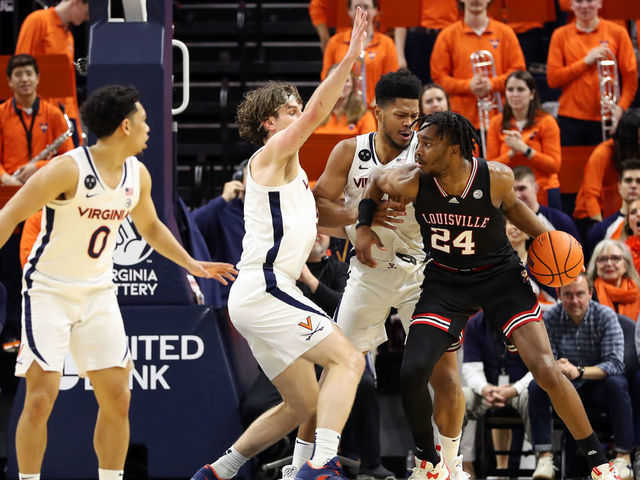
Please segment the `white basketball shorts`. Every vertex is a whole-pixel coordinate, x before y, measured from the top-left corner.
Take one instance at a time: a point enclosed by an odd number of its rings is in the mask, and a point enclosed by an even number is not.
[[[78,369],[79,377],[85,377],[87,371],[100,370],[113,367],[129,367],[132,362],[114,287],[94,287],[85,285],[65,284],[34,275],[29,289],[23,281],[22,320],[22,337],[20,350],[16,362],[15,375],[24,376],[34,360],[44,371],[56,371],[62,373],[66,352],[70,350]]]
[[[247,341],[257,361],[269,379],[273,379],[281,373],[299,357],[326,338],[334,330],[333,322],[322,309],[306,298],[296,286],[294,281],[284,274],[270,270],[266,273],[271,276],[269,292],[266,288],[265,272],[261,269],[242,269],[233,283],[228,300],[229,315],[235,327]]]

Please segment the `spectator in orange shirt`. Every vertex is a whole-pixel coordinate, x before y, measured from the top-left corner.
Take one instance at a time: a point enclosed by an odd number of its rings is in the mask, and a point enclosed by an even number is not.
[[[558,173],[561,163],[560,132],[555,118],[542,110],[540,99],[533,76],[527,71],[519,70],[510,74],[507,79],[505,92],[506,102],[503,113],[492,117],[487,138],[487,159],[499,161],[513,168],[520,165],[526,165],[533,170],[538,186],[538,203],[560,210],[562,206],[559,187]]]
[[[67,130],[67,125],[60,109],[37,96],[37,88],[39,81],[39,72],[37,63],[32,56],[24,54],[11,56],[7,66],[7,76],[10,88],[14,93],[13,97],[0,104],[0,184],[20,186],[40,167],[44,165],[48,157],[36,163],[29,162]],[[71,139],[68,137],[57,150],[59,154],[74,148]],[[56,155],[56,151],[52,151],[50,156]]]
[[[55,7],[42,10],[36,10],[27,16],[21,26],[15,52],[17,54],[43,55],[56,54],[66,55],[68,59],[68,66],[71,77],[73,94],[71,97],[47,99],[55,104],[62,103],[68,116],[74,124],[73,142],[76,147],[80,144],[81,132],[76,86],[76,81],[74,59],[75,54],[73,37],[69,28],[70,24],[79,25],[89,20],[89,0],[61,0]]]
[[[464,7],[464,18],[448,26],[438,35],[430,60],[432,78],[444,88],[450,96],[451,110],[467,117],[478,130],[480,126],[478,113],[477,100],[496,92],[503,92],[505,79],[513,70],[525,70],[524,57],[516,36],[511,28],[488,17],[487,10],[490,0],[463,0],[458,3]],[[479,74],[473,75],[470,57],[472,53],[481,50],[488,50],[493,56],[497,77],[487,78]]]
[[[423,86],[420,98],[420,112],[421,116],[426,115],[440,111],[446,111],[450,109],[449,98],[447,93],[439,84],[430,83]]]
[[[309,5],[309,15],[312,23],[318,35],[321,45],[321,51],[324,53],[328,42],[330,38],[330,34],[328,26],[328,18],[329,0],[310,0]],[[337,29],[337,33],[348,29],[342,27]]]
[[[355,75],[352,71],[350,76],[346,81],[343,90],[332,111],[325,121],[314,133],[342,134],[349,135],[358,135],[377,130],[377,124],[372,112],[367,107],[362,100],[356,93],[354,87],[355,79]],[[333,65],[329,71],[330,72],[338,65]]]
[[[437,36],[442,29],[459,19],[460,14],[456,0],[421,0],[421,12],[420,27],[415,27],[408,29],[404,27],[397,27],[394,31],[394,38],[400,68],[407,68],[413,73],[420,78],[423,84],[431,82],[429,59]]]
[[[361,91],[368,107],[372,107],[375,95],[375,85],[383,74],[398,70],[398,61],[394,43],[391,38],[374,30],[374,26],[378,3],[377,0],[348,0],[349,16],[354,20],[357,6],[368,13],[367,22],[367,38],[362,57],[353,65],[357,75],[356,90]],[[339,32],[331,37],[324,52],[323,67],[321,78],[325,78],[331,66],[341,61],[347,52],[351,36],[351,28],[347,31]]]
[[[623,112],[631,105],[638,87],[638,77],[636,57],[629,35],[623,27],[599,17],[598,12],[602,5],[601,0],[571,0],[571,8],[575,17],[574,21],[555,30],[551,38],[547,66],[547,78],[550,88],[563,88],[559,100],[558,121],[562,135],[562,145],[594,145],[602,140],[600,102],[600,87],[597,64],[608,48],[616,58],[618,66],[620,89],[620,97],[613,111],[614,123],[619,120]]]
[[[613,137],[597,146],[591,155],[584,169],[582,183],[577,194],[573,216],[577,219],[586,219],[591,222],[600,222],[603,218],[611,215],[621,207],[621,199],[617,190],[620,166],[624,160],[633,159],[640,159],[640,109],[629,109],[621,118]]]

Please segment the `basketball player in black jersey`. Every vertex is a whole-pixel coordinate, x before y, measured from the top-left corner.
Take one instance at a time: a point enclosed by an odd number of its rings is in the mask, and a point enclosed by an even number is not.
[[[509,342],[513,343],[540,386],[549,394],[555,409],[589,459],[593,479],[620,480],[615,467],[609,464],[591,427],[576,390],[556,366],[537,301],[528,280],[527,273],[505,235],[505,218],[534,238],[548,230],[528,207],[514,196],[512,170],[501,163],[472,158],[479,137],[470,122],[460,115],[450,112],[438,112],[420,119],[419,144],[415,154],[417,164],[395,169],[378,171],[371,176],[359,207],[359,215],[355,248],[360,261],[372,267],[377,266],[371,255],[372,244],[383,245],[369,226],[379,200],[384,193],[413,202],[426,247],[433,258],[426,266],[422,295],[416,307],[407,339],[401,374],[401,390],[404,409],[416,444],[416,464],[411,479],[446,478],[448,473],[434,445],[431,421],[432,406],[427,387],[434,365],[451,344],[459,338],[469,316],[482,308],[486,316]]]

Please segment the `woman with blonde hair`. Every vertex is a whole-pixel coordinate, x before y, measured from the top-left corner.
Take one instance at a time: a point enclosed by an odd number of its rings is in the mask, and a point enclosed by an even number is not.
[[[617,312],[637,321],[640,310],[640,278],[634,267],[631,251],[625,243],[617,240],[605,239],[598,243],[595,248],[587,269],[588,278],[592,282],[598,298],[599,303],[609,306]]]

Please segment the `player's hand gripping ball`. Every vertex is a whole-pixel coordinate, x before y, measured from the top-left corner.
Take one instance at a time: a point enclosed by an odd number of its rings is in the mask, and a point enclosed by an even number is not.
[[[535,238],[528,251],[528,257],[527,264],[530,272],[540,284],[553,287],[565,286],[573,282],[583,269],[584,260],[582,247],[574,237],[562,231],[550,231],[542,234]]]

